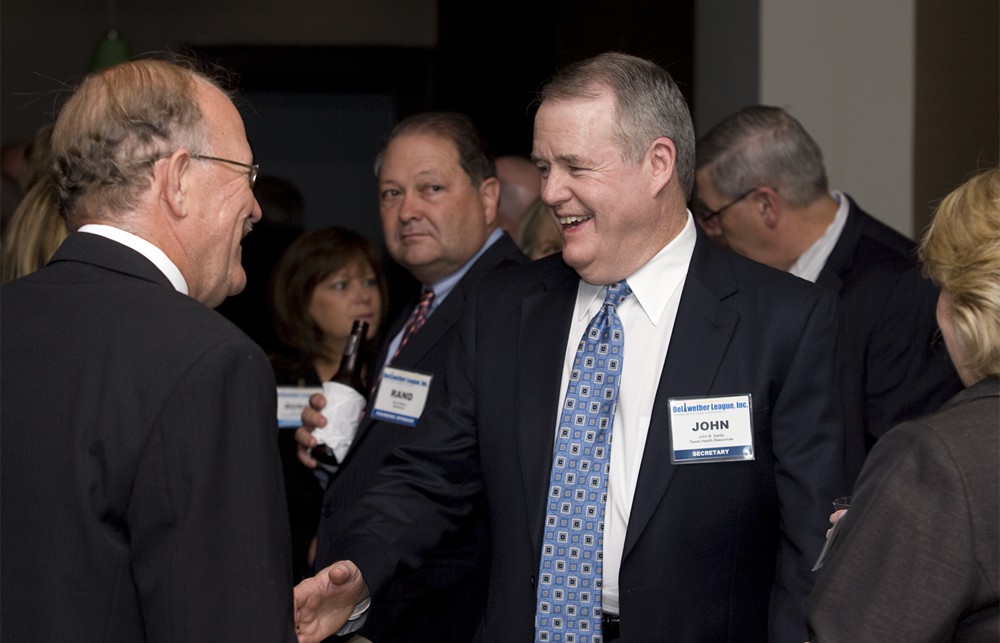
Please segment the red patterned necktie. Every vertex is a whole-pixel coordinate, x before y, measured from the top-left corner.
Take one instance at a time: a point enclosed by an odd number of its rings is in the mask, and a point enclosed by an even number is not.
[[[399,354],[402,349],[416,332],[421,328],[427,318],[435,297],[434,291],[430,289],[425,289],[422,294],[419,301],[406,322],[401,340],[392,357],[388,363],[391,364]]]

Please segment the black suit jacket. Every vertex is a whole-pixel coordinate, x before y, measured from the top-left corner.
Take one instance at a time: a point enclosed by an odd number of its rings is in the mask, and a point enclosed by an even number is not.
[[[850,198],[848,218],[838,241],[816,282],[836,292],[842,303],[842,339],[847,438],[845,453],[849,481],[856,477],[870,448],[878,438],[898,423],[934,411],[963,387],[939,337],[935,314],[938,291],[934,283],[922,276],[914,242],[862,211]]]
[[[72,233],[46,268],[0,289],[2,324],[2,487],[2,634],[9,641],[294,641],[288,530],[274,424],[276,404],[273,375],[263,351],[224,317],[176,291],[152,262],[125,246],[94,234]]]
[[[699,231],[657,392],[627,532],[620,575],[621,641],[631,643],[706,641],[800,643],[806,639],[803,604],[812,584],[811,566],[822,546],[832,499],[842,488],[842,424],[836,392],[835,352],[838,302],[831,292],[736,255],[713,244]],[[430,428],[418,444],[399,449],[385,470],[385,482],[361,500],[352,529],[337,545],[337,556],[357,562],[367,582],[376,589],[388,581],[401,559],[415,564],[473,505],[477,493],[486,494],[493,546],[489,600],[481,638],[495,643],[532,640],[538,569],[562,365],[579,276],[555,256],[487,277],[464,317],[447,366],[445,381],[432,392],[423,423]],[[744,394],[753,395],[755,461],[672,465],[668,399],[675,397]]]
[[[478,509],[466,521],[462,530],[445,538],[419,568],[405,570],[387,587],[375,597],[364,627],[360,633],[378,643],[397,641],[408,643],[469,643],[484,610],[489,559],[488,533],[482,511]],[[344,526],[343,517],[362,493],[379,481],[379,468],[387,456],[398,446],[408,443],[427,430],[422,419],[414,428],[372,419],[366,414],[342,466],[327,489],[320,523],[316,564],[319,569],[339,559],[329,545]],[[392,362],[393,367],[434,375],[431,388],[438,386],[448,347],[457,331],[458,323],[469,298],[480,281],[491,272],[528,261],[506,233],[484,252]],[[391,327],[387,337],[392,338],[400,331],[417,300],[413,300]],[[376,372],[380,372],[387,358],[388,341],[383,345]]]

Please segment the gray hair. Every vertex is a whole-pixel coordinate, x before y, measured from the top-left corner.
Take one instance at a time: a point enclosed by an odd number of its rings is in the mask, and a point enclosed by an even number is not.
[[[698,170],[708,167],[712,185],[721,196],[733,199],[756,186],[768,186],[774,188],[794,207],[804,207],[828,192],[828,182],[820,148],[798,121],[781,108],[759,105],[746,107],[725,118],[697,142],[696,166]]]
[[[151,184],[153,163],[179,147],[196,147],[207,142],[208,129],[196,97],[196,80],[200,79],[228,94],[218,83],[193,68],[193,63],[149,59],[126,62],[89,75],[61,109],[52,133],[53,180],[60,207],[71,226],[90,215],[99,214],[104,218],[134,208]]]
[[[542,88],[540,95],[541,101],[586,98],[596,98],[606,90],[610,90],[614,98],[615,112],[613,116],[616,137],[626,160],[634,162],[640,160],[655,139],[665,137],[672,140],[676,149],[677,176],[686,199],[690,196],[694,183],[694,165],[695,139],[691,116],[686,100],[669,73],[653,62],[623,53],[609,52],[573,64],[561,70]]]

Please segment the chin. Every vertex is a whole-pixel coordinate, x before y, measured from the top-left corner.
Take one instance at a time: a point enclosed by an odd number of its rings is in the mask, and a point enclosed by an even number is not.
[[[247,283],[247,279],[245,273],[241,270],[240,274],[231,279],[227,296],[228,297],[236,295],[243,291]]]
[[[563,260],[566,264],[578,271],[586,267],[592,259],[576,249],[567,246],[562,249]]]

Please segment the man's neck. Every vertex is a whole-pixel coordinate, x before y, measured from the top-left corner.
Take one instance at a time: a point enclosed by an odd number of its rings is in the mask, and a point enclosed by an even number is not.
[[[840,204],[828,193],[804,207],[786,211],[781,233],[784,244],[788,250],[785,254],[785,265],[780,267],[786,271],[807,250],[822,236],[833,222]]]

